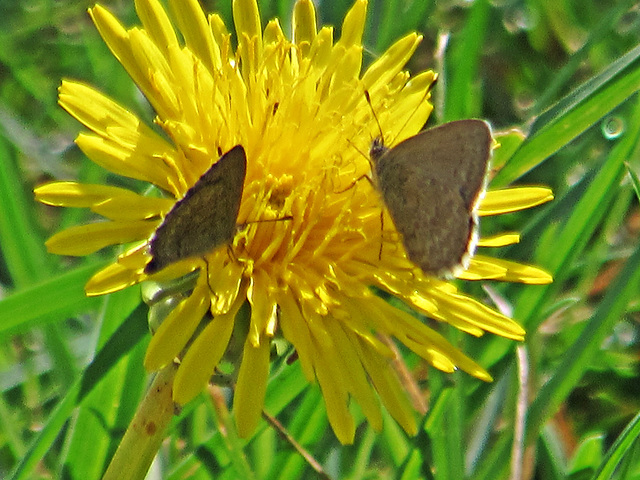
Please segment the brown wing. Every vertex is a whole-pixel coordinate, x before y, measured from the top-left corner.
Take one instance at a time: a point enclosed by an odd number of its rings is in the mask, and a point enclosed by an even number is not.
[[[230,242],[234,235],[242,194],[246,170],[246,156],[243,147],[238,145],[225,154],[190,188],[182,199],[178,201],[167,215],[152,237],[149,250],[152,258],[145,268],[146,273],[153,273],[177,261],[187,258],[202,255],[213,250],[217,246]]]
[[[478,120],[464,120],[446,124],[426,131],[408,139],[374,159],[377,181],[385,202],[397,229],[401,233],[409,258],[426,272],[439,274],[459,264],[469,247],[475,224],[471,211],[483,186],[491,150],[491,133],[486,123]]]

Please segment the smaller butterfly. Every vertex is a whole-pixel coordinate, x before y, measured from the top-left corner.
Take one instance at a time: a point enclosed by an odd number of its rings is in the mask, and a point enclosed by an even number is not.
[[[153,235],[149,245],[150,261],[145,267],[145,273],[152,274],[180,260],[205,254],[211,251],[216,247],[231,242],[236,231],[236,226],[241,200],[246,172],[246,155],[242,146],[237,145],[219,158],[171,209]]]

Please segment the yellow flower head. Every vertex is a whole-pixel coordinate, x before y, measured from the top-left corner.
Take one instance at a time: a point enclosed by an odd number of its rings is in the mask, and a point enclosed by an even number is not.
[[[53,236],[46,244],[51,253],[82,256],[114,244],[131,244],[116,262],[94,275],[85,287],[88,295],[106,294],[146,280],[168,281],[190,274],[196,277],[193,287],[160,324],[149,345],[144,365],[153,372],[181,357],[172,395],[177,403],[185,404],[203,389],[227,349],[241,306],[248,302],[251,312],[233,399],[239,434],[250,435],[260,418],[269,371],[271,341],[278,332],[294,346],[307,379],[319,382],[333,429],[342,443],[353,441],[355,426],[348,407],[352,397],[375,428],[382,428],[381,402],[408,433],[417,432],[413,412],[390,365],[395,353],[383,339],[391,336],[444,372],[461,369],[485,381],[491,375],[415,317],[390,305],[372,292],[371,286],[390,293],[418,312],[477,336],[487,331],[520,341],[525,331],[511,319],[458,292],[451,283],[422,273],[407,260],[400,236],[388,220],[381,231],[382,200],[364,176],[370,174],[370,164],[363,154],[380,131],[372,112],[376,111],[384,136],[394,144],[420,131],[432,109],[429,92],[436,75],[428,70],[412,77],[402,69],[422,38],[414,33],[400,39],[361,75],[366,0],[357,0],[343,22],[341,39],[334,43],[332,28],[317,29],[312,0],[298,0],[293,15],[293,41],[286,38],[277,20],[270,21],[262,32],[256,0],[234,0],[233,9],[238,47],[233,51],[231,37],[219,15],[205,15],[195,0],[169,0],[181,38],[158,0],[136,0],[136,7],[143,26],[126,30],[104,7],[96,6],[89,11],[101,35],[153,107],[162,136],[134,115],[89,86],[65,80],[60,88],[60,105],[92,131],[78,135],[76,143],[91,160],[120,175],[149,182],[165,192],[164,196],[146,196],[118,187],[59,181],[36,188],[37,200],[52,205],[90,208],[107,221],[72,227]],[[219,158],[238,144],[246,154],[246,173],[242,190],[223,180],[230,195],[242,195],[232,240],[196,256],[181,259],[151,274],[144,271],[150,260],[149,243],[165,217]],[[527,266],[476,255],[458,278],[546,283],[551,280],[543,271]],[[547,188],[488,191],[478,208],[478,215],[496,214],[531,207],[552,198]],[[516,235],[480,239],[479,246],[498,246],[517,241]],[[198,208],[193,209],[193,231],[198,231]],[[239,173],[234,159],[230,174]]]

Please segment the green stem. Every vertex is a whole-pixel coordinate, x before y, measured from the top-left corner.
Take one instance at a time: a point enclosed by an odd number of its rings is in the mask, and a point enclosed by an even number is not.
[[[173,364],[166,367],[157,374],[145,396],[140,404],[119,445],[104,475],[102,480],[139,480],[144,479],[152,462],[156,455],[164,438],[165,431],[174,413],[174,404],[172,398],[172,389],[176,368]]]

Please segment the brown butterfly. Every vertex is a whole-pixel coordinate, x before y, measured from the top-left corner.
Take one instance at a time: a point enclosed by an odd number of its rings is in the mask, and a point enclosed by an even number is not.
[[[226,153],[204,173],[201,177],[173,207],[153,234],[149,245],[150,261],[145,267],[145,273],[152,274],[175,262],[191,257],[197,257],[211,251],[216,247],[231,242],[235,233],[246,171],[246,155],[242,146],[237,145]]]
[[[489,126],[482,120],[462,120],[449,123],[427,130],[407,139],[390,149],[385,147],[381,137],[375,139],[369,152],[374,166],[374,181],[386,205],[397,230],[401,234],[408,258],[428,274],[449,275],[460,265],[468,266],[469,258],[473,255],[477,238],[478,219],[475,213],[476,205],[483,191],[491,153],[492,138]]]

